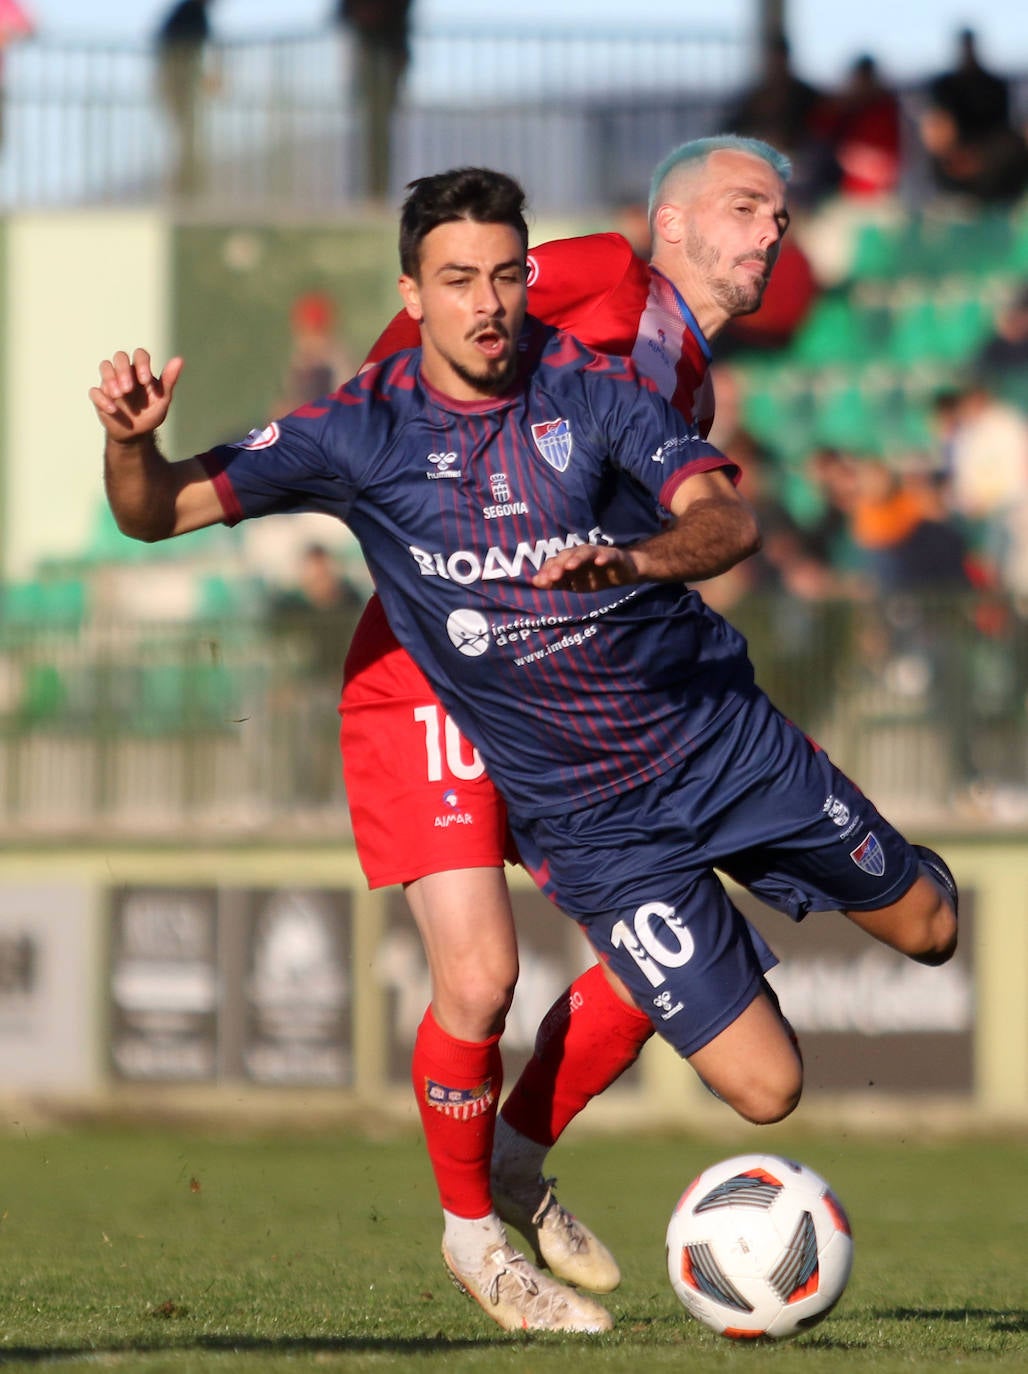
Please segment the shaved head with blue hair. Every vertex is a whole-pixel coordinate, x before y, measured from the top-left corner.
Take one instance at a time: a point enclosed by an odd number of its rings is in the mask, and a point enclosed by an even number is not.
[[[737,152],[761,159],[787,184],[791,178],[792,164],[788,157],[763,140],[731,134],[724,134],[691,140],[680,145],[667,154],[656,167],[651,178],[648,212],[651,218],[656,207],[672,182],[703,167],[711,154],[721,151]]]
[[[651,268],[667,277],[687,301],[706,338],[712,338],[729,319],[755,312],[759,307],[788,226],[787,185],[792,170],[789,158],[761,139],[723,134],[684,142],[662,159],[653,174],[648,210],[651,239]]]

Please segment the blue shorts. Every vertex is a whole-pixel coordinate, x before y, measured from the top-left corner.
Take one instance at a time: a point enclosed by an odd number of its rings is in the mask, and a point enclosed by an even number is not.
[[[920,863],[912,847],[814,744],[759,693],[688,759],[657,781],[628,791],[614,800],[528,821],[510,817],[523,862],[544,893],[579,922],[596,951],[627,984],[638,1006],[649,1015],[657,1031],[685,1057],[700,1049],[737,1018],[759,991],[763,973],[777,961],[732,903],[714,869],[721,870],[773,908],[799,922],[811,911],[879,909],[898,900],[916,880]]]

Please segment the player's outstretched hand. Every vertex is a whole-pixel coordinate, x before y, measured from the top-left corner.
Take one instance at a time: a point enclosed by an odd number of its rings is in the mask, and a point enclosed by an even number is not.
[[[99,365],[100,383],[89,390],[89,397],[107,434],[116,441],[129,442],[153,433],[163,422],[168,412],[174,390],[183,366],[182,357],[171,358],[159,376],[153,373],[149,352],[138,347],[129,359],[127,352],[119,351]]]
[[[633,583],[639,580],[637,567],[630,551],[626,549],[603,545],[581,545],[561,552],[545,561],[531,581],[536,588],[566,590],[581,592],[597,591]]]

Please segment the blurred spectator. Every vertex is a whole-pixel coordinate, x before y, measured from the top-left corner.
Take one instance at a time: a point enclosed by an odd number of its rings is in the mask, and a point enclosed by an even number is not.
[[[719,123],[725,128],[740,135],[762,138],[789,156],[793,163],[793,174],[790,184],[790,202],[794,204],[815,204],[833,189],[838,177],[832,160],[828,134],[829,105],[822,92],[798,76],[792,67],[788,38],[781,32],[770,36],[764,45],[762,70],[758,81],[745,91],[734,105],[729,106]]]
[[[807,476],[820,507],[818,516],[806,528],[806,536],[814,555],[847,580],[846,585],[850,593],[857,589],[855,574],[862,560],[853,539],[853,516],[861,491],[860,462],[851,455],[831,446],[821,446],[812,451],[807,464]]]
[[[935,397],[932,407],[940,451],[947,468],[949,508],[963,521],[972,548],[984,563],[984,575],[1000,586],[1011,580],[1011,569],[1028,567],[1028,550],[1022,544],[1025,526],[1023,511],[1028,491],[1028,418],[1016,407],[997,398],[986,384],[976,381],[961,390],[943,392]]]
[[[966,543],[959,529],[952,521],[944,499],[939,475],[927,461],[912,461],[898,466],[876,458],[861,458],[858,469],[858,489],[852,512],[852,533],[855,546],[864,552],[866,569],[877,591],[884,595],[914,591],[943,593],[971,587],[966,565]]]
[[[702,589],[705,602],[725,615],[745,596],[784,592],[792,598],[816,600],[835,594],[839,588],[830,568],[807,538],[804,530],[793,517],[777,489],[777,471],[773,455],[746,430],[740,427],[726,439],[727,450],[740,467],[739,490],[754,508],[762,534],[762,547],[758,552],[719,577],[704,582]]]
[[[947,759],[950,785],[960,790],[974,780],[974,692],[963,608],[972,589],[964,537],[949,513],[943,495],[943,480],[930,459],[922,455],[892,465],[876,458],[862,458],[859,465],[860,490],[853,512],[853,541],[864,553],[873,594],[864,607],[858,623],[861,661],[870,679],[893,695],[921,705],[929,718],[945,723],[939,737],[940,750]]]
[[[402,80],[410,61],[409,35],[412,0],[336,0],[335,21],[352,35],[355,47],[356,85],[364,148],[364,192],[374,200],[382,201],[388,196],[391,182],[391,126]]]
[[[986,521],[998,511],[1022,495],[1028,486],[1028,418],[1017,408],[997,398],[985,382],[973,381],[962,390],[939,392],[932,405],[943,461],[948,475],[950,500],[953,510],[972,524]]]
[[[1028,283],[1023,283],[1012,299],[1004,302],[995,313],[992,332],[982,345],[972,364],[974,373],[1001,383],[1009,377],[1023,380],[1028,374]],[[1028,389],[1024,393],[1028,398]]]
[[[984,67],[978,54],[976,33],[968,27],[957,32],[957,60],[954,68],[935,77],[929,84],[929,97],[933,106],[949,115],[953,122],[956,136],[964,142],[977,140],[1008,126],[1010,121],[1010,99],[1008,82]]]
[[[337,751],[333,746],[332,722],[337,708],[344,656],[366,598],[348,583],[327,547],[314,541],[303,548],[290,585],[271,594],[268,601],[268,627],[276,639],[276,656],[293,664],[274,706],[281,727],[275,738],[281,749],[278,766],[294,774],[291,794],[305,799],[314,808],[342,800],[342,784]]]
[[[726,451],[741,464],[740,491],[753,506],[761,529],[762,547],[758,552],[721,576],[704,582],[700,589],[706,603],[727,616],[747,638],[754,661],[758,663],[762,681],[769,684],[792,717],[805,719],[815,730],[832,703],[832,693],[825,690],[824,662],[838,663],[838,655],[847,653],[848,620],[835,599],[843,592],[841,582],[814,549],[780,493],[780,470],[770,452],[744,429],[737,429],[725,442]],[[718,413],[720,418],[722,392],[718,389]]]
[[[280,620],[284,618],[303,617],[311,613],[334,613],[359,610],[364,602],[364,597],[352,587],[343,576],[328,548],[320,543],[309,543],[302,551],[292,584],[272,596],[270,606],[272,614]],[[329,660],[335,665],[342,665],[339,644],[326,646]]]
[[[280,416],[329,394],[354,375],[357,369],[355,361],[338,337],[336,305],[325,291],[312,291],[296,297],[290,312],[291,348],[281,395],[276,401],[272,416]]]
[[[1014,201],[1028,188],[1028,147],[1022,134],[1011,124],[1009,82],[983,67],[978,55],[975,31],[965,28],[958,33],[958,61],[954,68],[932,79],[926,91],[926,103],[919,122],[920,138],[927,152],[936,186],[943,192],[965,195],[984,204]]]
[[[157,32],[156,43],[159,95],[173,127],[175,140],[175,164],[170,185],[175,193],[189,197],[201,189],[205,178],[201,117],[201,103],[205,86],[205,60],[211,34],[208,10],[213,0],[179,0],[169,12]]]
[[[900,181],[902,140],[900,103],[896,93],[883,82],[874,56],[864,54],[855,59],[850,69],[847,82],[832,99],[830,118],[833,154],[840,171],[839,190],[845,195],[861,197],[884,195],[895,191]]]

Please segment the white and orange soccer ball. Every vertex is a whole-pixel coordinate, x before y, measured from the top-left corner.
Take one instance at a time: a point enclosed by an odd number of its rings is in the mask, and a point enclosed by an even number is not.
[[[805,1165],[769,1154],[748,1154],[724,1160],[703,1171],[686,1189],[675,1207],[667,1229],[667,1262],[670,1281],[678,1298],[693,1316],[716,1332],[735,1339],[795,1337],[821,1321],[839,1301],[849,1279],[853,1254],[852,1234],[844,1208],[825,1180]]]

